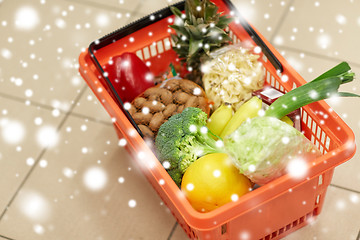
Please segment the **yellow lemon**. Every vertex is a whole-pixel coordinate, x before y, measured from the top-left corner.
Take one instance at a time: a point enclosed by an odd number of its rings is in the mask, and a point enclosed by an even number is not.
[[[190,203],[197,211],[206,212],[213,210],[229,202],[238,200],[239,197],[250,191],[251,185],[250,180],[240,173],[238,169],[232,164],[232,160],[224,153],[216,153],[203,156],[189,166],[185,173],[182,180],[181,189],[185,194]]]

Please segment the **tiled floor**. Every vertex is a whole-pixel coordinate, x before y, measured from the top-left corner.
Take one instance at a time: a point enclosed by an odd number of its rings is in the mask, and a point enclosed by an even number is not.
[[[181,240],[187,237],[123,148],[119,147],[116,135],[110,119],[93,94],[78,74],[78,55],[92,41],[136,19],[175,1],[165,0],[72,0],[0,0],[0,230],[0,239],[30,240],[35,239],[118,239]],[[245,17],[267,37],[302,76],[309,80],[342,60],[347,60],[360,77],[360,59],[359,55],[360,28],[359,1],[347,0],[319,1],[282,0],[257,1],[251,0],[234,0],[235,4]],[[319,240],[360,239],[360,173],[359,152],[351,160],[337,167],[320,216],[314,223],[286,237],[292,240],[315,239]],[[360,99],[348,99],[328,102],[355,132],[357,145],[360,146],[360,115],[357,109]],[[358,80],[341,88],[360,94],[360,84]]]

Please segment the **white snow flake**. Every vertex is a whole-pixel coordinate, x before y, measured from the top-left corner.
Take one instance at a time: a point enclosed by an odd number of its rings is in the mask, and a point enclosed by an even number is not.
[[[1,49],[1,56],[6,59],[10,59],[12,58],[12,54],[10,50],[6,48],[2,48],[4,49]]]
[[[36,221],[43,221],[47,220],[50,216],[51,212],[51,209],[48,200],[43,196],[39,193],[34,191],[25,190],[20,193],[21,197],[19,197],[19,201],[16,202],[16,208],[18,208],[23,215],[31,220]]]
[[[38,13],[35,9],[29,6],[24,6],[17,10],[17,11],[15,15],[15,23],[16,27],[20,30],[31,30],[34,28],[38,25],[40,21]]]
[[[40,235],[44,234],[45,233],[45,229],[42,225],[38,224],[35,224],[33,227],[34,232]]]
[[[290,175],[291,177],[296,178],[301,178],[305,176],[308,170],[308,168],[307,164],[305,160],[300,158],[297,158],[290,161],[289,162],[287,166],[287,171]]]
[[[195,187],[194,186],[192,183],[188,183],[186,186],[186,189],[189,191],[193,191]]]
[[[339,13],[336,17],[336,22],[340,24],[341,25],[345,25],[347,21],[346,17],[344,15],[340,14]]]
[[[86,147],[82,147],[81,151],[83,154],[87,154],[88,152],[88,148]]]
[[[39,166],[42,168],[46,168],[48,164],[47,160],[43,159],[39,161]]]
[[[55,24],[58,28],[63,29],[66,27],[66,23],[62,18],[58,18],[55,20]]]
[[[52,111],[52,115],[55,117],[59,117],[60,116],[60,112],[59,109],[55,109]]]
[[[98,14],[95,19],[96,22],[99,27],[104,27],[108,26],[108,25],[110,22],[110,20],[107,14],[101,13],[102,14]]]
[[[119,177],[118,180],[119,183],[124,183],[125,181],[124,177]]]
[[[231,199],[233,202],[238,201],[239,198],[238,194],[232,194],[231,197]]]
[[[29,166],[33,166],[35,162],[36,161],[32,158],[30,157],[26,159],[26,164]]]
[[[317,43],[319,47],[323,49],[326,49],[330,46],[331,42],[331,37],[327,34],[322,34],[317,37]]]
[[[83,177],[83,181],[86,187],[90,190],[94,191],[98,191],[104,188],[107,182],[107,180],[108,178],[106,173],[102,168],[98,167],[91,167],[84,173]]]
[[[123,138],[119,140],[118,145],[122,147],[126,146],[127,142],[126,139]]]
[[[219,178],[221,175],[221,171],[217,169],[213,171],[213,175],[215,178]]]
[[[79,86],[80,85],[82,81],[81,81],[80,77],[76,76],[74,76],[73,78],[72,76],[71,82],[73,86]]]
[[[65,177],[69,178],[73,178],[74,176],[74,172],[71,168],[67,167],[65,167],[62,172],[63,173]]]
[[[81,128],[80,126],[81,131],[86,131],[87,130],[87,126],[83,124],[82,126],[81,124]]]
[[[281,36],[276,36],[274,39],[274,43],[277,45],[283,45],[284,43],[283,37]]]
[[[129,200],[128,204],[130,208],[132,208],[136,207],[136,203],[137,205],[136,200],[132,199],[130,200]]]
[[[22,123],[18,122],[20,121],[4,119],[0,119],[0,127],[2,131],[2,137],[4,141],[10,144],[17,144],[21,142],[25,136],[25,128]]]
[[[37,132],[37,136],[36,134],[38,144],[42,147],[53,147],[57,144],[59,139],[59,135],[55,127],[48,125],[49,126],[44,126],[40,128]]]

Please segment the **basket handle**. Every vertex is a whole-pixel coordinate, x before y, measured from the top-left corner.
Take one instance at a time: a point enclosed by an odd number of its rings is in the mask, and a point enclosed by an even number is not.
[[[103,69],[95,55],[96,51],[104,47],[145,27],[151,24],[173,15],[170,9],[170,7],[166,7],[125,26],[110,33],[106,35],[98,40],[94,41],[89,45],[88,50],[90,56],[96,67],[103,77],[112,94],[117,102],[122,111],[123,111],[128,119],[139,133],[143,137],[142,133],[128,111],[124,108],[124,104],[118,93],[116,92],[114,87],[108,77],[104,75],[104,69]],[[283,67],[281,63],[268,47],[263,40],[257,33],[253,27],[244,19],[236,8],[230,0],[222,0],[228,7],[230,9],[235,12],[236,15],[239,19],[242,26],[257,45],[261,47],[262,51],[274,67],[281,73],[283,72]],[[185,7],[185,2],[184,1],[171,5],[183,11]],[[155,19],[151,17],[149,16],[155,16]]]
[[[222,0],[235,14],[235,16],[239,18],[240,22],[240,23],[245,30],[257,45],[261,47],[262,51],[266,56],[271,63],[277,70],[278,72],[282,73],[283,71],[283,67],[281,63],[269,48],[263,40],[258,34],[255,30],[245,19],[230,0]]]

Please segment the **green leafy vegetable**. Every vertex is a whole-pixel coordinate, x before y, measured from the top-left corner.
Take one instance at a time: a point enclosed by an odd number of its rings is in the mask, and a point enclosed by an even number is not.
[[[279,118],[279,119],[293,111],[301,107],[314,102],[324,99],[336,96],[349,97],[360,96],[352,93],[346,93],[338,92],[338,87],[342,84],[350,82],[354,79],[354,74],[351,69],[347,62],[343,62],[321,75],[312,81],[305,84],[285,94],[275,101],[269,108],[264,115]]]
[[[321,154],[318,150],[307,138],[294,128],[279,120],[281,118],[296,109],[311,103],[337,95],[347,97],[360,96],[352,93],[346,93],[338,92],[339,85],[350,82],[354,79],[354,74],[347,63],[343,62],[318,77],[312,81],[285,94],[273,103],[265,113],[265,116],[254,118],[244,123],[231,134],[224,139],[224,145],[227,151],[233,158],[235,163],[239,170],[257,184],[263,185],[284,174],[287,170],[288,162],[295,160],[307,160],[315,158]]]
[[[206,127],[207,114],[198,108],[189,107],[183,110],[184,111],[169,118],[168,121],[161,125],[155,140],[155,144],[160,162],[162,162],[175,182],[179,185],[181,180],[182,175],[190,165],[200,157],[207,154],[219,152],[224,152],[221,148],[217,146],[217,142],[213,139],[211,134]],[[166,166],[165,161],[169,163],[170,166]]]

